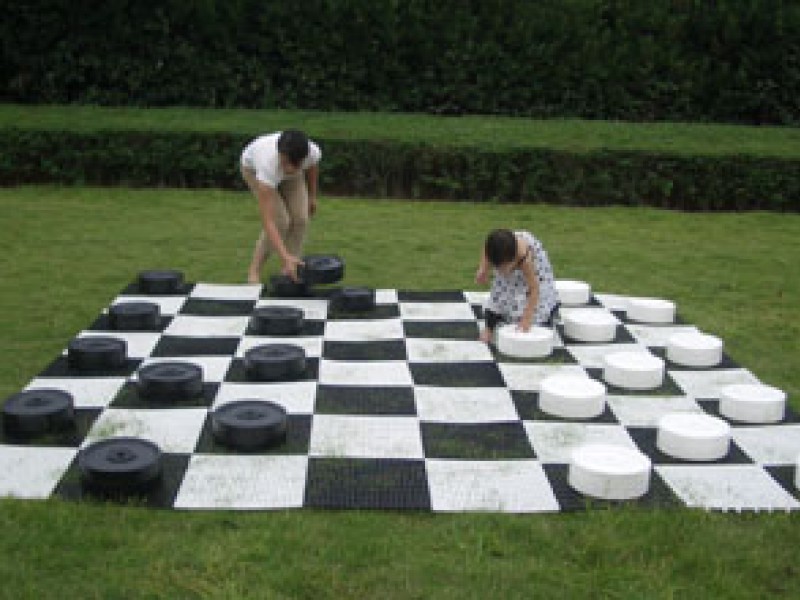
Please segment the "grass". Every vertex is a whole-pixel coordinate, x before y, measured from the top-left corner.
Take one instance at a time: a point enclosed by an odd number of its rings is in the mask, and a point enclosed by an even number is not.
[[[799,597],[800,571],[796,558],[800,529],[797,514],[730,515],[688,510],[601,510],[559,515],[429,514],[358,511],[293,511],[266,513],[188,513],[127,507],[11,500],[0,500],[1,597],[22,598],[437,598],[597,597],[602,598],[716,598]],[[674,299],[686,320],[725,339],[727,352],[765,381],[788,391],[793,408],[800,409],[798,358],[800,280],[795,275],[800,256],[800,216],[763,213],[731,214],[688,214],[651,209],[526,207],[323,198],[311,231],[308,251],[339,252],[347,262],[346,283],[416,289],[471,289],[480,241],[490,228],[502,225],[531,229],[546,243],[558,277],[588,280],[596,291],[659,296]],[[244,192],[27,187],[0,190],[0,282],[0,398],[15,392],[40,371],[142,268],[180,268],[191,281],[242,282],[257,227],[255,205]]]
[[[637,123],[567,119],[542,120],[483,116],[446,117],[418,114],[386,113],[345,113],[278,110],[189,109],[184,107],[147,109],[82,106],[41,106],[2,104],[0,108],[0,128],[12,127],[26,129],[82,132],[146,130],[192,132],[226,132],[252,135],[286,128],[287,124],[305,129],[312,138],[332,140],[395,140],[410,143],[555,150],[572,153],[585,153],[602,150],[658,153],[677,155],[722,156],[739,155],[766,158],[800,159],[800,128],[678,123]]]

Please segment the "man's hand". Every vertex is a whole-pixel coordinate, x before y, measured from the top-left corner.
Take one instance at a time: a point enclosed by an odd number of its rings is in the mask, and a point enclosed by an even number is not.
[[[318,205],[317,200],[315,196],[310,196],[309,199],[308,211],[309,217],[313,217],[316,214]]]
[[[296,257],[287,254],[282,260],[282,267],[281,272],[296,283],[299,283],[299,278],[297,272],[298,266],[303,266],[304,264],[301,260]]]
[[[486,285],[488,282],[488,269],[486,269],[481,266],[478,269],[475,276],[475,282],[480,285]]]

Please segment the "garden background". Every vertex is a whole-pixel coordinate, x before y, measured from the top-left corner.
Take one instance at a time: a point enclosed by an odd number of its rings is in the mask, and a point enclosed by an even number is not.
[[[0,28],[0,184],[0,281],[0,394],[5,397],[20,389],[140,270],[168,259],[192,280],[241,282],[255,231],[256,213],[236,174],[241,145],[259,133],[291,126],[303,127],[323,148],[321,213],[312,227],[310,251],[338,250],[348,262],[348,279],[377,287],[470,288],[480,239],[491,226],[511,225],[536,231],[550,250],[559,277],[589,280],[598,291],[668,297],[691,322],[724,338],[728,353],[764,380],[787,391],[792,407],[800,409],[797,363],[800,228],[800,2],[767,0],[669,1],[561,0],[525,1],[313,0],[297,4],[248,0],[159,2],[34,0],[6,4]],[[599,510],[554,516],[466,515],[315,511],[244,514],[190,514],[121,507],[7,500],[0,502],[3,596],[50,597],[374,597],[795,597],[800,593],[796,553],[800,531],[794,514],[730,515],[692,511]]]

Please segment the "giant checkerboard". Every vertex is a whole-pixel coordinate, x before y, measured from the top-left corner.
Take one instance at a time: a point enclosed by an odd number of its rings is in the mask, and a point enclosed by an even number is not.
[[[719,389],[723,384],[759,382],[755,375],[726,356],[715,368],[693,369],[667,363],[663,386],[643,393],[608,387],[606,408],[599,417],[581,421],[558,419],[540,410],[537,390],[542,379],[555,373],[582,373],[600,380],[603,355],[624,348],[646,349],[663,358],[666,338],[678,331],[697,331],[691,324],[645,325],[626,320],[624,296],[594,293],[589,303],[621,321],[614,343],[592,344],[569,341],[559,325],[555,351],[545,359],[512,359],[477,341],[485,292],[376,290],[376,309],[360,315],[335,314],[326,295],[293,299],[274,298],[260,285],[183,284],[178,294],[146,297],[133,282],[111,302],[148,301],[161,307],[158,331],[111,331],[107,310],[77,336],[110,335],[127,341],[127,360],[123,369],[89,375],[73,372],[62,353],[28,384],[27,388],[58,388],[73,395],[76,412],[75,429],[24,441],[0,438],[0,494],[31,498],[94,499],[82,486],[76,460],[79,451],[93,442],[115,436],[132,436],[154,441],[163,452],[163,475],[157,487],[136,501],[152,506],[180,509],[289,509],[302,507],[450,511],[553,512],[608,504],[579,494],[567,481],[570,452],[583,443],[597,441],[639,449],[653,461],[649,492],[632,502],[652,506],[692,506],[724,510],[791,510],[800,507],[793,477],[800,448],[800,425],[791,409],[780,423],[758,426],[733,422],[729,454],[719,461],[687,462],[662,454],[656,445],[656,422],[666,413],[681,411],[718,415]],[[243,398],[269,400],[285,407],[289,419],[286,443],[261,452],[236,452],[218,444],[211,432],[210,414],[216,407]],[[143,400],[137,393],[137,370],[150,363],[176,359],[198,364],[204,372],[204,393],[196,399],[168,405]],[[305,375],[297,381],[262,383],[248,381],[242,362],[246,350],[275,340],[300,345],[309,357]],[[304,309],[305,325],[300,335],[279,340],[252,334],[249,317],[256,306],[287,305]]]

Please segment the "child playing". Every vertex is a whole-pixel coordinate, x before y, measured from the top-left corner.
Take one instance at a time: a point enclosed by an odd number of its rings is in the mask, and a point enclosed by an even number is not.
[[[321,156],[319,147],[298,130],[287,130],[282,132],[262,136],[254,140],[243,150],[240,161],[242,177],[257,200],[261,219],[261,232],[254,249],[248,275],[248,283],[260,283],[262,265],[273,249],[279,256],[282,264],[282,273],[296,281],[309,216],[314,216],[317,204],[318,164]]]
[[[486,285],[490,267],[494,267],[494,276],[488,300],[484,309],[485,329],[481,332],[480,340],[487,343],[491,342],[496,327],[500,322],[517,323],[520,331],[527,332],[533,324],[548,325],[552,323],[552,316],[559,303],[552,268],[547,254],[540,241],[527,231],[513,232],[507,229],[498,229],[491,232],[486,240],[475,279],[477,284]]]

